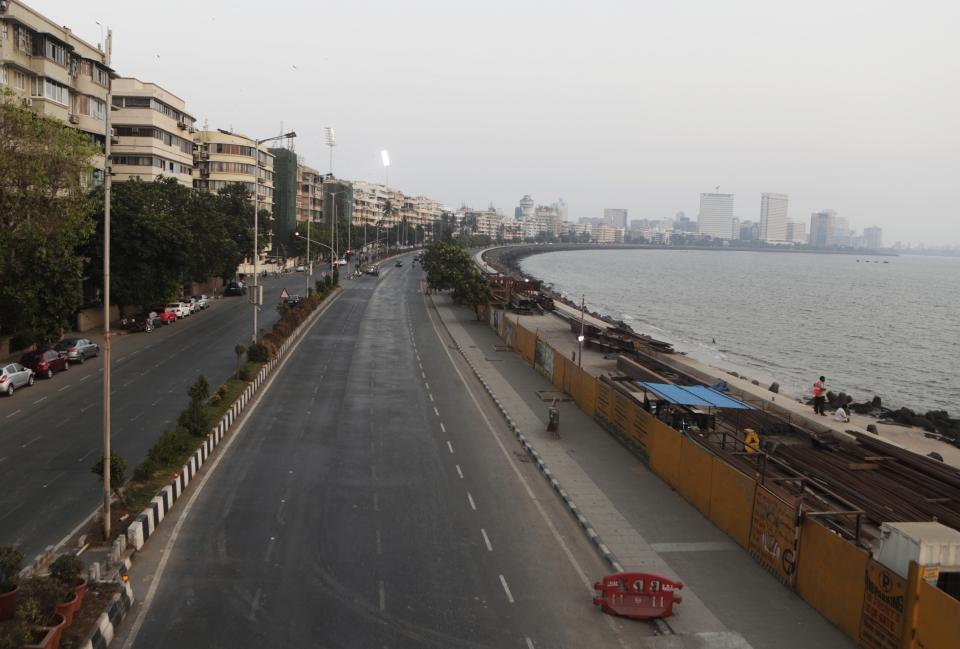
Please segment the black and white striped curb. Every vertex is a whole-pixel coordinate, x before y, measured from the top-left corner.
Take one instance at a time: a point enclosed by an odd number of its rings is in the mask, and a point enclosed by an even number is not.
[[[460,344],[450,335],[451,339],[459,352],[496,405],[508,426],[520,442],[527,453],[535,462],[542,475],[547,479],[554,490],[560,497],[589,539],[615,572],[624,572],[623,568],[616,557],[606,545],[546,464],[540,455],[527,439],[494,392],[489,384],[466,354]],[[449,330],[440,318],[449,335]]]
[[[79,649],[105,649],[112,641],[117,627],[130,609],[134,601],[133,591],[128,581],[121,584],[121,591],[113,596],[105,612],[101,613],[97,621],[96,627],[90,637],[81,645]]]
[[[126,530],[126,546],[137,552],[150,537],[193,479],[240,416],[276,367],[282,362],[288,350],[316,321],[336,294],[334,293],[318,306],[310,317],[298,326],[279,348],[274,358],[261,368],[254,379],[245,389],[199,447],[167,486],[163,487],[151,500],[148,506],[135,518]]]

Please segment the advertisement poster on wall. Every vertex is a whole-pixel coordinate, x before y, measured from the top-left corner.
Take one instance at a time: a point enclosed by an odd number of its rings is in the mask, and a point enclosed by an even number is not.
[[[782,500],[765,488],[758,486],[755,494],[749,546],[749,552],[760,564],[786,585],[793,587],[798,553],[798,539],[797,512],[795,507]]]
[[[860,630],[860,645],[867,649],[898,649],[903,628],[906,593],[906,580],[875,560],[868,561],[865,579],[865,587]]]
[[[547,378],[552,380],[553,374],[553,356],[554,350],[544,341],[536,339],[535,364],[536,369]]]
[[[513,347],[513,336],[514,324],[511,320],[507,320],[506,336],[505,341],[506,345],[511,348]]]

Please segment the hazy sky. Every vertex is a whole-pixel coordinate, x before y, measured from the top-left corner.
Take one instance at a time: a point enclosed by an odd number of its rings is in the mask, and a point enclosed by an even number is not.
[[[114,67],[120,74],[156,82],[183,98],[199,121],[262,138],[295,128],[297,150],[313,166],[328,170],[322,126],[336,127],[334,171],[340,177],[383,182],[379,150],[391,152],[390,182],[407,193],[429,195],[453,206],[494,204],[509,214],[525,192],[542,204],[565,198],[572,218],[601,215],[603,207],[627,207],[631,218],[664,218],[682,210],[695,219],[701,191],[735,192],[735,214],[742,220],[758,220],[761,191],[789,193],[791,218],[808,222],[811,210],[833,207],[856,228],[881,225],[888,245],[898,240],[960,244],[960,16],[960,2],[923,0],[691,1],[490,1],[322,2],[205,0],[146,3],[133,0],[33,0],[27,3],[92,43],[101,40],[96,20],[114,29]]]

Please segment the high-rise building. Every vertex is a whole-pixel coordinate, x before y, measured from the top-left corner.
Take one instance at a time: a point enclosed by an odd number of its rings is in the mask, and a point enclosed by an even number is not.
[[[526,221],[534,217],[535,203],[530,195],[524,195],[520,201],[519,205],[521,216],[519,217]]]
[[[797,243],[807,243],[806,224],[802,222],[788,221],[786,224],[786,236],[788,242]]]
[[[272,233],[273,252],[281,252],[292,238],[292,234],[296,229],[298,182],[298,159],[295,152],[286,148],[269,148],[269,152],[274,156],[274,185]]]
[[[882,248],[882,228],[878,227],[866,227],[863,232],[864,244],[866,248],[873,249],[878,249]]]
[[[4,0],[0,5],[0,87],[10,90],[19,104],[40,115],[57,119],[85,133],[93,144],[103,150],[105,145],[107,95],[113,73],[105,64],[105,53],[79,38],[67,27],[45,17],[18,0]],[[102,154],[92,161],[96,170],[94,182],[102,181],[104,162]]]
[[[734,231],[733,218],[734,194],[700,193],[700,210],[698,218],[698,228],[700,233],[716,238],[730,240]]]
[[[836,215],[834,210],[826,209],[811,214],[809,241],[810,245],[816,247],[830,247],[834,245],[834,234]]]
[[[297,164],[296,220],[299,223],[323,223],[323,205],[322,188],[324,177],[318,170],[303,164]]]
[[[614,228],[619,229],[627,229],[628,210],[621,208],[604,208],[604,222]]]
[[[788,241],[786,230],[788,207],[788,195],[775,193],[762,193],[761,198],[761,207],[759,229],[759,239],[768,243],[782,243]]]
[[[258,208],[272,213],[273,207],[274,177],[274,155],[263,145],[256,149],[256,142],[250,138],[239,134],[219,131],[200,131],[194,135],[195,168],[193,184],[195,188],[205,191],[216,192],[234,183],[242,183],[250,194],[252,202],[255,186],[258,192]]]
[[[150,181],[160,177],[171,177],[186,186],[192,186],[194,165],[193,149],[194,117],[187,113],[184,101],[156,84],[141,81],[135,78],[123,77],[112,80],[112,103],[114,108],[112,127],[115,139],[111,147],[111,159],[115,183],[135,179]]]

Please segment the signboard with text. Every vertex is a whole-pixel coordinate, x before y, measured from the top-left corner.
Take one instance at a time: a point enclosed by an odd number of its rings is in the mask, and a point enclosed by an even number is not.
[[[767,489],[758,485],[755,494],[749,544],[749,552],[760,564],[786,585],[792,587],[794,583],[798,553],[798,535],[796,507],[784,501]]]
[[[903,629],[906,594],[906,580],[885,566],[872,559],[867,564],[865,589],[860,628],[860,645],[867,649],[898,649]]]

